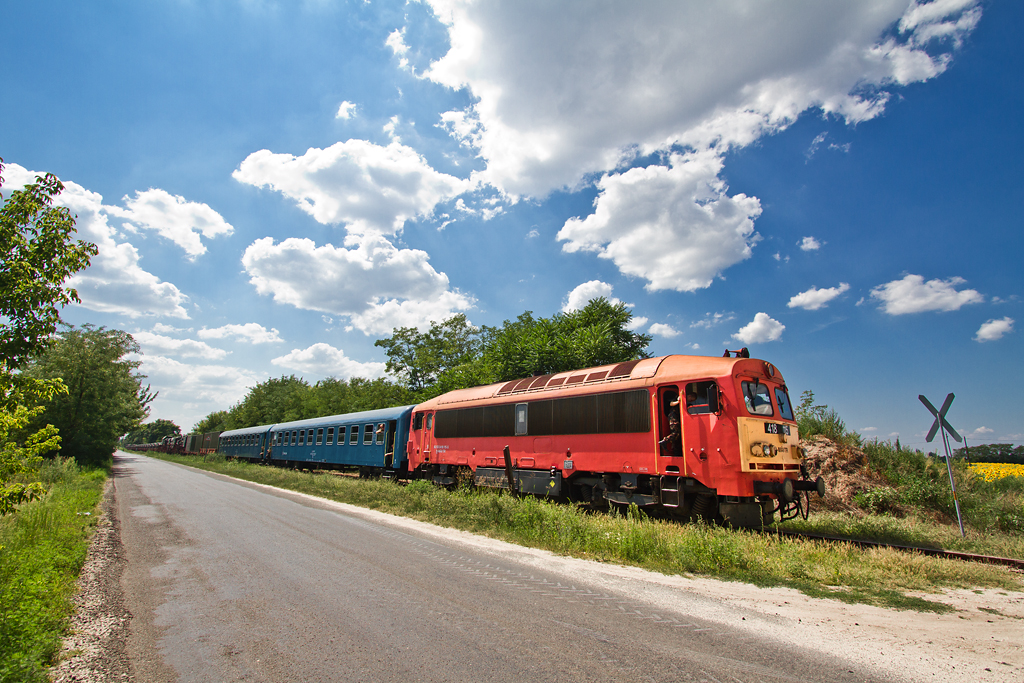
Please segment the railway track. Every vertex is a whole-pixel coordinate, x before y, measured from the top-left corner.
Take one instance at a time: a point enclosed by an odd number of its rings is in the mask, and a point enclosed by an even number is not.
[[[821,534],[780,530],[768,532],[782,536],[846,543],[862,547],[890,548],[906,552],[915,552],[931,556],[967,561],[1006,566],[1019,571],[1024,571],[1024,560],[968,553],[932,548],[928,548],[846,538]]]

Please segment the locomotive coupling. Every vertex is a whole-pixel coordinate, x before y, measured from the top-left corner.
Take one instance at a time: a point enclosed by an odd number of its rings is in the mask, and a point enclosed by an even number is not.
[[[794,482],[794,487],[796,491],[800,491],[817,492],[820,498],[825,496],[825,482],[821,476],[814,480],[807,479]]]
[[[771,494],[788,503],[795,499],[796,484],[800,483],[788,478],[781,481],[753,481],[755,493],[759,495],[767,494]]]

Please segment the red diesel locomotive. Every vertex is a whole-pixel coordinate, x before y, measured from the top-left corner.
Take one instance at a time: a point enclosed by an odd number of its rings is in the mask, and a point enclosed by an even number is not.
[[[670,355],[453,391],[415,406],[408,445],[409,472],[446,485],[471,474],[476,485],[516,489],[520,492],[562,498],[597,506],[634,504],[649,510],[661,510],[681,519],[705,518],[744,527],[757,527],[801,512],[800,492],[824,492],[823,482],[807,480],[797,427],[783,376],[772,364],[758,359]]]

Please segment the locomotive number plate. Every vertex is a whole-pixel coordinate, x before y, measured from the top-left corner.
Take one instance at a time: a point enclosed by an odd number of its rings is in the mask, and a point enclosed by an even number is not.
[[[765,434],[780,434],[790,435],[790,426],[791,425],[765,422],[764,424]]]

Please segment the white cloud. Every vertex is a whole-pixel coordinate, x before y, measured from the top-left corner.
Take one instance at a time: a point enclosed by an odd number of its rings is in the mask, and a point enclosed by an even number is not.
[[[934,279],[925,282],[923,276],[910,274],[903,278],[876,287],[871,290],[871,296],[882,302],[881,309],[891,315],[897,315],[930,311],[955,311],[965,305],[984,302],[984,297],[974,289],[957,290],[956,286],[966,282],[963,278],[953,277],[947,280]]]
[[[752,222],[761,212],[760,201],[742,194],[727,196],[725,183],[718,178],[723,159],[715,152],[706,152],[671,155],[671,166],[653,166],[631,169],[623,174],[605,175],[597,184],[600,191],[594,213],[584,219],[574,218],[567,221],[557,235],[565,252],[590,251],[613,261],[623,273],[648,279],[648,291],[664,290],[691,291],[708,287],[721,271],[751,256],[753,246],[759,239]]]
[[[312,148],[299,157],[262,150],[249,155],[232,174],[237,181],[260,187],[269,187],[296,201],[299,207],[324,224],[345,223],[350,234],[394,234],[400,231],[406,221],[412,218],[429,215],[437,204],[472,188],[474,183],[435,171],[416,151],[395,140],[386,146],[354,139],[335,144],[325,149]]]
[[[152,355],[142,355],[136,359],[142,361],[140,371],[148,377],[145,381],[161,393],[152,404],[151,415],[174,420],[184,431],[214,410],[223,410],[242,399],[249,388],[266,379],[266,373],[259,374],[241,367],[184,363],[164,356]]]
[[[346,357],[343,351],[325,343],[317,343],[303,350],[294,349],[287,355],[272,359],[271,363],[292,370],[322,377],[334,377],[345,379],[355,377],[374,379],[384,376],[386,364],[375,362],[361,363]]]
[[[994,433],[994,430],[985,426],[981,426],[969,432],[968,432],[963,435],[974,439],[978,439],[983,438],[990,434]]]
[[[681,334],[679,331],[667,324],[659,323],[653,323],[649,329],[649,333],[653,335],[665,338],[673,338]]]
[[[139,265],[140,257],[135,247],[127,242],[119,242],[115,239],[116,231],[108,221],[110,207],[103,205],[102,196],[71,181],[64,181],[65,191],[54,200],[54,205],[67,207],[76,217],[77,238],[97,244],[98,254],[92,258],[90,267],[69,279],[70,286],[76,288],[82,300],[82,306],[90,310],[125,315],[132,318],[143,316],[161,316],[188,319],[184,305],[189,300],[175,285],[162,281]],[[19,188],[34,181],[37,173],[31,172],[16,164],[6,164],[4,170],[5,188]]]
[[[646,325],[649,319],[646,317],[641,316],[637,316],[632,318],[625,326],[626,329],[635,333]]]
[[[475,102],[464,110],[449,112],[443,119],[453,135],[476,148],[487,163],[486,180],[511,193],[541,196],[558,187],[573,186],[589,174],[614,169],[622,158],[686,144],[702,150],[711,145],[745,145],[791,124],[803,112],[811,108],[859,122],[881,114],[893,87],[932,78],[946,69],[952,52],[981,15],[974,2],[941,2],[923,6],[895,0],[848,3],[707,3],[696,0],[662,3],[565,3],[525,4],[513,1],[428,0],[449,31],[450,50],[427,71],[427,77],[452,88],[468,88]]]
[[[187,201],[184,197],[172,195],[164,190],[152,188],[141,192],[137,191],[134,199],[126,195],[123,199],[126,208],[105,207],[109,213],[130,222],[132,229],[140,227],[152,230],[181,247],[191,260],[208,251],[199,237],[213,238],[220,235],[231,235],[234,228],[224,220],[222,216],[206,204]]]
[[[592,280],[581,284],[576,287],[568,293],[567,298],[561,309],[564,313],[583,309],[592,299],[603,297],[614,305],[620,303],[620,300],[612,296],[613,286],[598,280]]]
[[[832,300],[849,290],[850,288],[849,283],[840,283],[839,287],[834,287],[819,289],[813,286],[808,290],[791,297],[787,305],[790,308],[802,308],[806,310],[818,310],[824,307]]]
[[[193,357],[208,360],[220,360],[230,353],[224,350],[212,347],[205,343],[190,339],[178,339],[150,332],[139,331],[132,333],[133,338],[139,343],[144,352],[156,355],[168,355],[180,357]]]
[[[820,249],[821,244],[814,236],[805,236],[798,245],[800,249],[804,251],[812,251]]]
[[[690,328],[701,328],[708,329],[719,324],[733,320],[736,317],[730,313],[717,312],[712,315],[709,311],[703,319],[691,323]]]
[[[278,330],[274,328],[268,329],[257,323],[247,323],[243,324],[229,324],[216,328],[203,328],[197,333],[200,338],[207,339],[218,339],[233,338],[253,344],[276,343],[283,341]]]
[[[472,297],[450,289],[448,276],[431,268],[426,252],[409,249],[398,249],[380,235],[346,239],[347,249],[328,244],[318,248],[310,239],[289,238],[278,244],[268,237],[256,241],[246,249],[242,261],[251,282],[260,294],[272,295],[275,301],[318,312],[349,316],[353,327],[367,334],[387,334],[396,326],[426,327],[431,320],[440,321],[458,311],[469,310],[475,301]]]
[[[337,113],[335,118],[346,120],[353,118],[355,115],[357,105],[348,101],[343,101],[339,106]]]
[[[746,344],[775,341],[780,339],[785,326],[765,313],[760,312],[755,315],[754,319],[731,337]]]
[[[1000,319],[992,319],[981,325],[975,336],[976,341],[981,342],[994,341],[1013,331],[1014,320],[1008,316]]]

